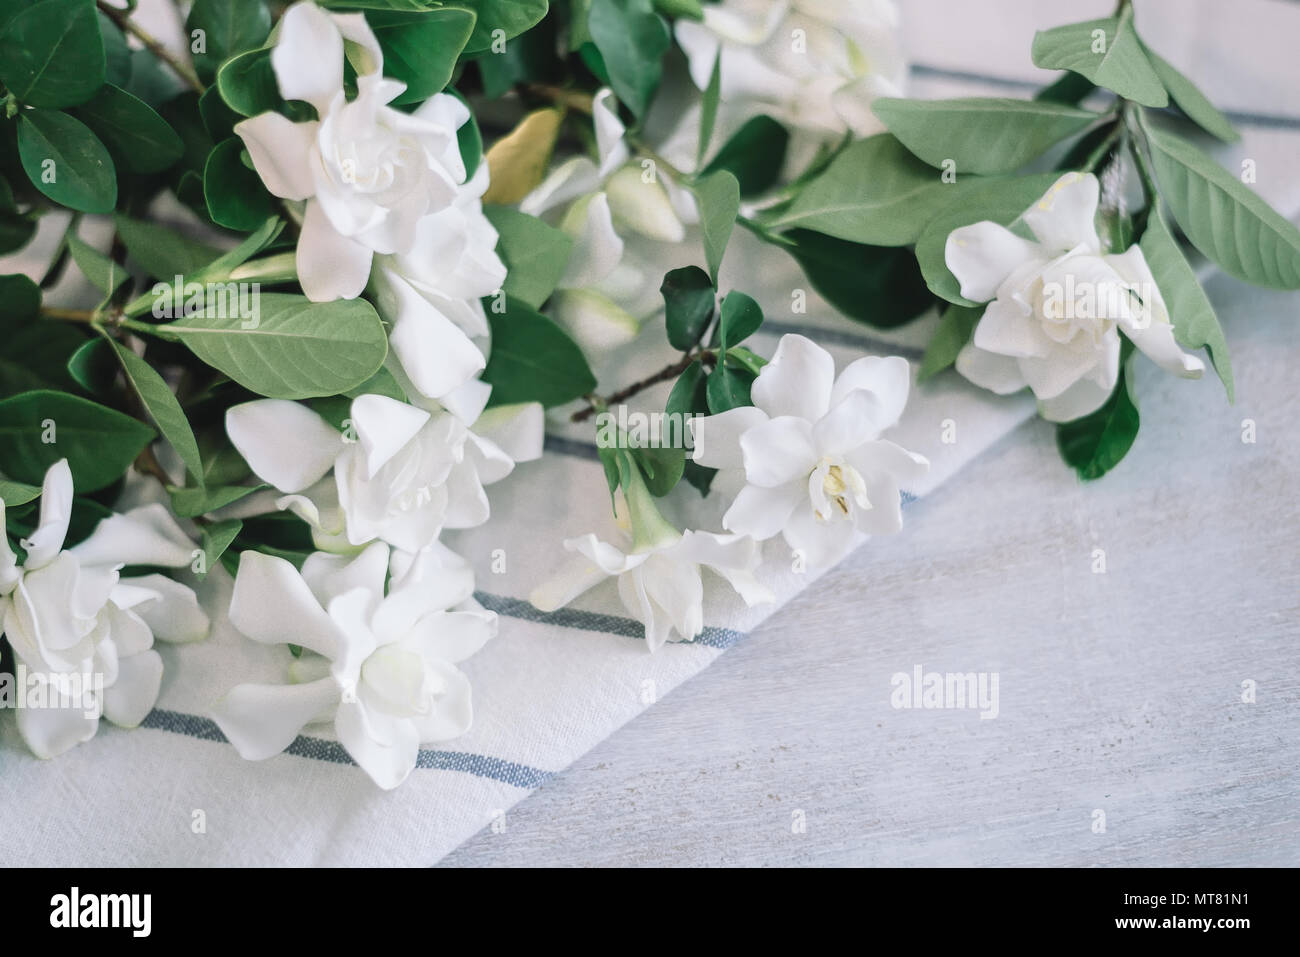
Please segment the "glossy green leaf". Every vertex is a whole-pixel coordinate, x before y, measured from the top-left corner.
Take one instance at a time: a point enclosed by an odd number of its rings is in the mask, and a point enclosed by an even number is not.
[[[581,350],[560,326],[522,302],[510,299],[504,313],[488,312],[493,345],[482,379],[493,386],[491,405],[503,405],[536,401],[547,407],[556,406],[588,394],[595,388],[596,380]]]
[[[618,99],[638,117],[644,116],[659,85],[662,74],[661,60],[671,44],[671,38],[666,22],[653,9],[651,0],[592,0],[588,23],[588,29],[609,73],[610,83]]]
[[[660,290],[665,302],[665,321],[668,341],[676,349],[685,352],[693,348],[703,336],[714,314],[716,294],[713,284],[708,275],[697,266],[689,266],[672,270],[665,275]]]
[[[722,146],[702,172],[707,175],[723,170],[730,172],[737,180],[741,196],[750,197],[764,192],[777,182],[784,165],[790,134],[780,123],[768,116],[760,115],[749,120]]]
[[[110,340],[131,386],[163,436],[173,448],[196,481],[202,486],[204,479],[203,466],[194,434],[179,402],[159,373],[146,361],[118,342]]]
[[[1233,276],[1263,286],[1285,289],[1300,289],[1300,231],[1237,178],[1231,175],[1200,149],[1178,136],[1146,127],[1152,162],[1163,198],[1193,245]]]
[[[1061,141],[1082,131],[1100,117],[1097,113],[1051,102],[1002,98],[972,98],[941,100],[922,100],[882,98],[873,102],[873,110],[893,135],[918,157],[935,168],[951,167],[959,176],[965,173],[984,175],[1014,172]]]
[[[23,167],[34,186],[55,202],[81,212],[108,213],[116,206],[117,184],[115,170],[111,157],[102,143],[84,123],[64,113],[38,110],[21,113],[18,120],[18,148]]]
[[[240,231],[252,231],[268,219],[275,211],[274,201],[264,187],[258,173],[243,163],[244,144],[240,138],[232,136],[216,146],[209,156],[204,168],[203,179],[204,196],[209,215],[216,224]]]
[[[918,373],[918,382],[926,380],[953,365],[959,353],[971,339],[975,328],[985,309],[984,305],[972,307],[950,304],[943,313],[938,327],[927,345]]]
[[[1226,339],[1213,307],[1201,286],[1193,269],[1184,256],[1159,210],[1150,215],[1140,246],[1168,310],[1176,339],[1184,348],[1193,349],[1205,348],[1231,402],[1234,398],[1234,384]]]
[[[30,106],[55,109],[71,106],[86,101],[105,80],[105,52],[94,0],[43,0],[18,13],[9,20],[0,36],[0,80],[19,101]]]
[[[43,390],[28,392],[0,401],[0,471],[14,480],[39,485],[48,467],[64,457],[68,460],[77,493],[99,490],[121,477],[137,456],[154,437],[153,429],[124,414],[91,401],[61,392]]]
[[[1195,84],[1169,63],[1144,45],[1145,50],[1156,72],[1176,105],[1194,122],[1207,132],[1225,142],[1236,142],[1241,138],[1226,116],[1214,106]]]
[[[179,160],[183,152],[183,145],[179,136],[163,118],[143,101],[116,86],[105,84],[96,94],[71,112],[89,127],[118,159],[123,167],[137,173],[149,173],[164,170]]]
[[[700,208],[700,223],[704,250],[710,278],[716,284],[720,267],[739,212],[740,200],[740,188],[735,176],[723,169],[703,177],[694,185],[694,192]]]
[[[268,37],[271,27],[270,11],[264,0],[195,0],[186,19],[186,30],[193,46],[196,31],[202,30],[203,52],[196,52],[193,56],[195,67],[201,78],[210,80],[224,61],[233,55],[261,47]]]
[[[1126,358],[1122,363],[1118,383],[1112,395],[1100,409],[1089,415],[1057,426],[1057,443],[1062,457],[1085,481],[1098,479],[1118,465],[1131,447],[1138,433],[1140,418],[1131,386],[1131,363]],[[1131,345],[1124,352],[1131,353]]]
[[[785,248],[799,263],[813,288],[835,308],[849,318],[880,328],[892,328],[911,320],[927,309],[934,301],[918,268],[916,257],[906,248],[857,244],[801,228],[785,234],[794,244]]]
[[[540,308],[555,289],[567,266],[573,245],[572,239],[563,232],[535,217],[509,207],[489,205],[484,207],[485,214],[499,234],[497,252],[508,269],[504,287],[506,293],[535,308]]]
[[[1032,56],[1034,64],[1042,68],[1071,70],[1125,98],[1150,107],[1166,107],[1169,98],[1133,27],[1131,7],[1127,7],[1119,16],[1073,24],[1038,32],[1033,39]]]
[[[343,393],[374,375],[388,354],[385,329],[373,307],[364,299],[314,303],[302,296],[279,293],[260,293],[257,316],[248,319],[229,315],[230,309],[217,302],[215,307],[157,328],[157,334],[178,339],[203,361],[255,393],[272,398],[299,399]]]

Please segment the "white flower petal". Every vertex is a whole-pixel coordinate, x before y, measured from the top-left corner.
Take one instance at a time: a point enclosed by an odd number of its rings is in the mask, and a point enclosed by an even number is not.
[[[634,166],[624,166],[608,178],[603,196],[607,196],[611,215],[620,223],[648,238],[659,242],[680,243],[685,239],[685,227],[678,216],[671,199],[656,176],[645,182],[642,170]]]
[[[246,549],[241,555],[229,609],[229,621],[241,632],[252,640],[266,644],[292,643],[309,649],[334,660],[340,652],[340,638],[335,626],[294,565],[283,559]]]
[[[628,161],[630,154],[629,146],[623,141],[627,129],[619,117],[617,109],[617,101],[611,89],[603,88],[593,98],[593,119],[600,162],[599,173],[603,178]]]
[[[762,370],[754,381],[751,392],[753,404],[772,417],[793,416],[815,422],[828,411],[835,375],[834,360],[827,351],[802,335],[788,334],[782,337],[773,358]]]
[[[740,442],[742,435],[749,430],[767,422],[768,415],[754,406],[741,406],[718,414],[688,419],[688,426],[693,437],[692,459],[701,466],[718,469],[729,468],[744,468],[744,463]]]
[[[307,203],[296,255],[296,265],[300,282],[308,298],[315,302],[326,302],[338,299],[353,299],[360,295],[369,277],[373,253],[367,246],[338,232],[327,217],[319,201],[312,199]]]
[[[817,569],[829,567],[844,558],[855,543],[855,528],[852,522],[845,520],[820,520],[810,507],[796,509],[784,530],[784,538],[791,548],[802,554],[806,567]]]
[[[993,299],[998,289],[1016,268],[1029,261],[1043,259],[1039,246],[1016,235],[1001,225],[987,220],[953,230],[948,238],[945,247],[945,263],[959,282],[962,296],[976,302],[984,302]]]
[[[611,273],[623,256],[624,242],[614,229],[609,198],[602,191],[574,205],[561,223],[561,227],[573,240],[573,247],[564,273],[558,283],[561,288],[576,289],[595,285]]]
[[[395,640],[404,637],[424,615],[447,610],[466,601],[473,595],[474,575],[468,563],[445,546],[436,542],[412,555],[393,554],[393,575],[388,594],[374,615],[373,625],[376,635],[382,640]]]
[[[497,634],[498,622],[496,614],[479,608],[474,610],[432,613],[420,619],[415,626],[414,632],[408,639],[432,664],[439,660],[451,663],[461,662],[476,653]]]
[[[257,172],[269,192],[276,196],[291,200],[305,200],[313,194],[315,187],[310,164],[319,129],[319,123],[315,121],[295,123],[280,114],[269,111],[237,123],[232,130],[242,139]]]
[[[472,722],[472,701],[469,680],[459,669],[446,662],[433,662],[428,665],[429,671],[441,682],[441,689],[436,697],[433,708],[428,714],[411,719],[420,742],[436,743],[459,737],[470,729]]]
[[[279,399],[262,399],[231,407],[226,413],[226,429],[230,440],[257,476],[283,492],[295,493],[310,487],[326,474],[343,448],[342,436],[313,411],[298,403]]]
[[[390,790],[402,783],[416,765],[420,743],[418,734],[413,723],[409,721],[393,721],[394,740],[390,743],[382,742],[372,735],[362,704],[358,702],[345,702],[340,705],[335,721],[335,729],[340,742],[360,767],[383,789]]]
[[[800,481],[792,481],[772,488],[749,484],[742,488],[722,519],[723,527],[732,532],[750,536],[757,540],[765,540],[774,536],[782,530],[793,512],[804,498]]]
[[[1156,283],[1141,248],[1134,244],[1124,254],[1110,255],[1104,258],[1126,282],[1134,285],[1138,294],[1147,297],[1146,308],[1137,315],[1126,314],[1119,317],[1119,324],[1130,340],[1146,355],[1167,372],[1186,378],[1198,378],[1205,369],[1204,362],[1198,357],[1183,352],[1176,342],[1166,303]]]
[[[787,415],[777,417],[748,430],[740,436],[740,441],[746,478],[752,484],[768,487],[775,487],[807,475],[815,465],[818,457],[811,424],[805,419]]]
[[[365,466],[371,479],[400,450],[412,441],[430,419],[428,412],[383,395],[367,394],[354,399],[351,406],[352,423],[365,456]]]
[[[474,432],[493,443],[514,462],[534,461],[542,457],[544,441],[544,410],[540,403],[529,402],[498,406],[485,410],[473,424]]]
[[[540,611],[549,613],[567,605],[579,596],[610,577],[610,573],[583,555],[576,555],[562,566],[556,574],[529,594],[529,602]]]
[[[149,504],[124,513],[112,515],[100,521],[90,536],[71,550],[84,566],[101,565],[150,565],[166,567],[184,567],[193,561],[197,547],[179,526],[166,507],[160,504]]]
[[[61,459],[48,468],[43,480],[38,525],[24,546],[27,555],[24,567],[29,571],[40,568],[54,559],[62,548],[70,521],[74,492],[72,475],[66,459]]]
[[[560,289],[553,294],[548,309],[550,316],[567,331],[585,354],[597,356],[605,354],[632,341],[640,330],[640,322],[603,293],[590,289]]]
[[[383,62],[382,50],[364,15],[360,13],[331,13],[330,16],[345,41],[355,45],[354,49],[348,51],[350,61],[359,76],[366,76],[381,73]]]
[[[1041,416],[1049,422],[1066,422],[1088,415],[1096,411],[1104,405],[1114,387],[1107,387],[1090,378],[1086,377],[1079,380],[1059,394],[1049,399],[1043,399],[1038,402],[1038,409]]]
[[[451,392],[476,376],[486,365],[483,353],[463,331],[401,277],[387,268],[376,270],[376,304],[382,316],[391,322],[390,344],[406,375],[422,395],[435,398]]]
[[[192,589],[160,574],[121,579],[121,584],[134,586],[149,590],[155,597],[132,607],[132,611],[147,625],[155,638],[172,643],[187,643],[200,640],[207,636],[210,625],[209,617],[199,604],[197,597]]]
[[[1084,246],[1094,254],[1100,253],[1101,245],[1095,222],[1099,199],[1099,182],[1093,173],[1070,172],[1063,175],[1024,215],[1024,220],[1037,239],[1052,253],[1058,253]]]
[[[302,567],[301,576],[322,608],[328,608],[335,599],[357,589],[370,596],[369,613],[373,614],[383,596],[390,556],[388,547],[379,541],[365,548],[360,554],[353,556],[336,555],[318,551],[308,556]]]
[[[281,94],[287,100],[301,100],[311,103],[324,117],[335,95],[343,90],[343,38],[333,20],[313,2],[297,2],[290,7],[280,21],[277,41],[271,53],[271,62]]]
[[[163,663],[159,654],[151,649],[125,658],[120,661],[117,679],[104,693],[104,716],[118,726],[129,728],[137,727],[152,709],[158,698],[163,672]]]
[[[1007,356],[1048,358],[1059,352],[1061,348],[1042,332],[1041,318],[1032,314],[1018,301],[1003,298],[999,298],[989,303],[975,329],[972,341],[978,349]]]
[[[340,689],[334,678],[327,677],[307,684],[291,685],[243,684],[232,688],[214,707],[211,716],[242,758],[250,760],[263,760],[281,752],[293,742],[306,725],[324,719],[340,700]]]
[[[1025,388],[1027,382],[1017,359],[989,352],[968,343],[959,353],[955,362],[955,368],[963,376],[976,385],[1000,395],[1008,395]]]
[[[59,756],[78,744],[90,740],[98,730],[98,717],[92,716],[88,717],[82,708],[76,706],[52,708],[21,708],[16,711],[17,727],[24,742],[34,755],[43,760]]]
[[[585,156],[577,156],[563,163],[554,169],[519,205],[520,211],[535,216],[595,191],[599,188],[601,180],[598,168],[595,163]]]

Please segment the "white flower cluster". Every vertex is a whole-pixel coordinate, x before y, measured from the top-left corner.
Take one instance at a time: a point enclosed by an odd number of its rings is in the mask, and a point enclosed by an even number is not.
[[[296,257],[299,280],[310,299],[322,301],[368,294],[391,329],[389,371],[409,401],[373,393],[356,397],[341,430],[302,404],[266,398],[231,407],[226,418],[227,435],[257,476],[274,489],[273,507],[291,510],[310,525],[318,550],[299,569],[283,558],[244,552],[229,613],[233,624],[254,641],[300,646],[286,685],[237,685],[215,706],[214,719],[244,758],[259,759],[281,752],[308,723],[331,722],[340,741],[360,766],[384,789],[398,786],[415,766],[420,745],[454,738],[470,728],[470,684],[456,665],[496,634],[496,616],[473,601],[474,577],[469,565],[438,540],[443,531],[477,526],[490,517],[485,487],[542,453],[542,409],[535,403],[486,410],[490,387],[476,378],[485,366],[489,329],[480,299],[500,290],[506,270],[495,251],[498,235],[481,210],[489,176],[486,162],[467,180],[456,131],[471,115],[460,99],[439,93],[408,114],[389,106],[405,86],[382,75],[382,51],[363,15],[328,13],[307,1],[286,11],[270,58],[283,98],[311,102],[320,119],[298,124],[270,111],[236,126],[267,189],[285,199],[306,203]],[[349,100],[344,90],[344,56],[356,70],[357,93]]]

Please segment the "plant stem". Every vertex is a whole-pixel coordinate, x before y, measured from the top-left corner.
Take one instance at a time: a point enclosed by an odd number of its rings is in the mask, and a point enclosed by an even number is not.
[[[570,420],[575,423],[585,421],[598,411],[604,410],[607,406],[620,403],[655,385],[675,378],[685,371],[692,363],[698,360],[703,362],[716,361],[716,354],[711,350],[702,350],[698,352],[686,352],[680,359],[661,370],[618,391],[604,398],[595,395],[588,397],[588,406],[572,415]]]
[[[112,6],[101,0],[97,0],[98,8],[122,30],[137,38],[148,50],[165,63],[195,92],[202,94],[206,89],[193,68],[173,55],[155,38],[132,21],[127,13]]]

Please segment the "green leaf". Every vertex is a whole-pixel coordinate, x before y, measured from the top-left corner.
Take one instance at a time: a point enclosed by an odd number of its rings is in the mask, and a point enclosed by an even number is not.
[[[1050,102],[1004,98],[973,98],[942,100],[919,100],[884,98],[875,100],[873,110],[905,147],[936,169],[955,163],[955,172],[983,175],[1013,172],[1044,153],[1054,145],[1079,132],[1101,117],[1096,113]]]
[[[238,136],[232,136],[214,147],[205,164],[203,176],[204,195],[209,215],[214,223],[232,229],[245,232],[255,229],[273,214],[275,207],[258,174],[243,162],[244,144]]]
[[[682,477],[685,463],[685,451],[680,448],[651,446],[631,449],[630,453],[643,475],[647,489],[656,497],[662,497],[668,494],[678,483]]]
[[[487,205],[482,210],[499,234],[497,251],[507,268],[504,290],[509,295],[534,308],[539,308],[550,297],[566,268],[572,249],[573,241],[568,235],[537,218],[508,207]]]
[[[1057,444],[1063,459],[1085,480],[1096,480],[1118,465],[1131,447],[1139,431],[1140,419],[1131,386],[1131,364],[1126,357],[1122,362],[1119,379],[1114,392],[1102,407],[1090,415],[1057,426]],[[1128,345],[1124,352],[1131,354],[1132,346]]]
[[[1160,192],[1180,226],[1197,248],[1233,276],[1263,286],[1285,289],[1300,289],[1300,231],[1251,190],[1194,145],[1179,137],[1148,127],[1144,122]]]
[[[1060,69],[1073,71],[1125,98],[1150,107],[1168,106],[1168,95],[1142,47],[1132,23],[1131,6],[1118,16],[1068,25],[1036,33],[1032,46],[1032,58],[1035,65],[1047,69]]]
[[[85,341],[67,360],[66,367],[69,374],[78,384],[94,397],[106,398],[111,394],[120,366],[112,347],[106,339],[97,337]]]
[[[35,320],[39,317],[42,298],[40,288],[36,283],[24,274],[0,275],[0,303],[5,304],[0,316],[0,329],[10,326]]]
[[[1159,210],[1155,210],[1149,217],[1140,245],[1156,284],[1165,301],[1174,330],[1175,338],[1185,349],[1205,348],[1215,369],[1225,388],[1230,402],[1234,400],[1234,385],[1226,338],[1212,306]]]
[[[918,373],[918,382],[927,380],[955,363],[957,356],[970,339],[985,309],[983,305],[972,307],[950,304],[943,313],[940,323],[926,348]]]
[[[948,237],[955,229],[983,221],[991,221],[1004,226],[1011,226],[1047,192],[1059,177],[1059,173],[1044,173],[1009,179],[996,179],[976,182],[961,194],[956,202],[937,216],[926,226],[916,243],[915,254],[922,274],[930,290],[939,297],[955,304],[971,306],[976,304],[961,296],[959,283],[947,267],[945,256]]]
[[[75,490],[80,493],[95,491],[120,478],[137,456],[155,436],[151,428],[119,412],[85,399],[59,392],[40,390],[25,393],[0,401],[0,471],[20,482],[39,484],[49,466],[66,457],[73,475]]]
[[[471,117],[457,130],[458,145],[466,171],[466,183],[470,180],[475,174],[484,157],[484,146],[481,132],[475,115],[471,111]],[[450,94],[455,96],[468,106],[468,102],[457,92],[453,89]]]
[[[215,511],[258,491],[269,487],[264,484],[254,485],[216,486],[181,488],[172,487],[168,489],[173,510],[177,516],[184,518],[192,518]]]
[[[0,502],[7,508],[14,508],[28,503],[39,497],[42,491],[41,487],[24,483],[15,482],[0,478]]]
[[[695,265],[672,270],[665,275],[660,291],[665,301],[665,319],[668,342],[676,349],[686,352],[693,348],[703,336],[714,313],[716,295],[712,281],[705,272]]]
[[[203,526],[201,532],[205,571],[197,576],[202,579],[206,576],[207,570],[211,570],[220,560],[222,556],[242,530],[243,523],[238,519],[231,519]]]
[[[882,246],[908,245],[915,242],[928,222],[948,205],[957,201],[970,178],[958,178],[957,183],[944,183],[934,169],[917,158],[892,135],[881,134],[850,144],[798,195],[790,207],[765,225],[780,230],[801,226],[849,241]]]
[[[707,396],[708,377],[701,362],[697,360],[692,362],[676,381],[667,401],[665,412],[682,415],[707,415],[709,411]],[[686,456],[682,476],[703,495],[707,495],[716,471],[699,465]]]
[[[464,52],[468,54],[480,53],[492,47],[495,31],[500,30],[506,40],[516,37],[535,26],[547,14],[549,0],[457,0],[457,5],[474,11],[477,15],[472,34]]]
[[[203,465],[193,432],[179,402],[165,381],[145,360],[116,341],[110,340],[123,366],[127,379],[162,435],[172,446],[191,475],[202,486],[204,479]]]
[[[751,405],[750,391],[755,376],[746,370],[734,368],[720,361],[709,375],[706,388],[707,401],[709,409],[714,415],[738,407]]]
[[[105,56],[105,82],[124,87],[129,82],[132,71],[132,55],[124,34],[102,10],[96,10]]]
[[[748,197],[762,193],[776,183],[784,165],[790,134],[780,123],[768,116],[760,115],[749,120],[727,141],[704,169],[702,174],[707,175],[722,170],[732,173],[737,179],[741,196]]]
[[[703,246],[711,280],[716,285],[719,270],[739,212],[740,192],[738,181],[730,172],[723,170],[708,175],[698,180],[693,189],[700,206],[700,218]]]
[[[556,406],[588,394],[595,388],[596,379],[580,349],[560,326],[522,302],[508,298],[506,311],[499,314],[491,310],[488,314],[493,345],[489,359],[481,378],[492,386],[491,404],[495,406],[535,401],[547,407]]]
[[[662,73],[661,60],[671,44],[671,37],[666,22],[654,11],[650,0],[593,0],[588,20],[588,26],[594,43],[605,63],[615,95],[638,117],[644,116],[659,85]]]
[[[1241,138],[1226,116],[1214,106],[1194,83],[1169,63],[1144,45],[1144,49],[1160,79],[1174,102],[1187,117],[1207,132],[1224,142],[1236,142]]]
[[[15,324],[4,323],[4,348],[0,352],[0,396],[9,396],[33,390],[50,389],[75,392],[78,386],[67,370],[67,361],[86,341],[83,330],[71,324],[52,320],[43,320]]]
[[[721,304],[716,336],[723,352],[743,341],[759,329],[764,318],[762,309],[754,299],[743,292],[733,291],[725,296]]]
[[[449,7],[418,13],[408,13],[392,11],[370,11],[366,17],[383,51],[385,74],[407,84],[407,90],[394,100],[394,104],[419,102],[441,91],[451,79],[459,56],[469,40],[475,25],[475,14],[470,10]]]
[[[134,220],[120,214],[115,214],[114,223],[131,259],[150,275],[161,279],[172,280],[176,275],[187,276],[195,275],[221,255],[220,250],[176,233],[156,223]]]
[[[916,257],[906,248],[857,244],[805,229],[795,229],[785,235],[794,243],[785,248],[799,263],[814,289],[839,311],[850,318],[880,328],[892,328],[911,320],[928,308],[934,301],[918,268]]]
[[[91,213],[108,213],[116,206],[117,186],[115,170],[110,155],[101,142],[85,124],[63,113],[35,110],[21,113],[18,120],[18,148],[23,167],[34,186],[52,200],[75,210]]]
[[[1096,85],[1080,74],[1069,71],[1065,71],[1050,85],[1038,91],[1035,95],[1035,100],[1076,106],[1096,89]]]
[[[697,168],[703,165],[704,159],[707,154],[716,124],[717,114],[720,102],[721,70],[721,46],[715,58],[710,80],[702,99],[699,138],[696,161]]]
[[[241,53],[225,62],[217,72],[217,85],[222,98],[231,109],[242,116],[249,117],[277,108],[283,101],[280,95],[276,78],[271,64],[269,48],[259,48]]]
[[[90,246],[74,235],[67,235],[67,242],[72,258],[87,279],[107,296],[111,296],[129,277],[125,269],[107,256]]]
[[[700,0],[654,0],[655,7],[661,12],[668,16],[675,17],[681,17],[702,22],[704,18],[704,12]]]
[[[315,304],[302,296],[279,293],[260,293],[256,317],[245,319],[220,315],[232,311],[218,303],[199,313],[156,328],[156,334],[181,341],[203,361],[253,392],[270,398],[299,399],[344,393],[374,375],[387,357],[387,341],[384,327],[372,305],[362,298]]]
[[[179,160],[183,152],[182,140],[166,121],[146,103],[116,86],[104,84],[94,96],[71,112],[91,129],[128,170],[139,173],[150,173],[164,170]]]
[[[75,105],[88,99],[105,80],[105,51],[93,0],[43,0],[20,12],[9,21],[0,37],[0,80],[18,100],[30,106],[55,109]]]
[[[267,38],[271,28],[270,10],[262,0],[195,0],[186,21],[186,30],[192,41],[196,30],[203,30],[204,52],[193,54],[195,67],[201,78],[210,81],[224,61],[235,54],[261,47]]]

